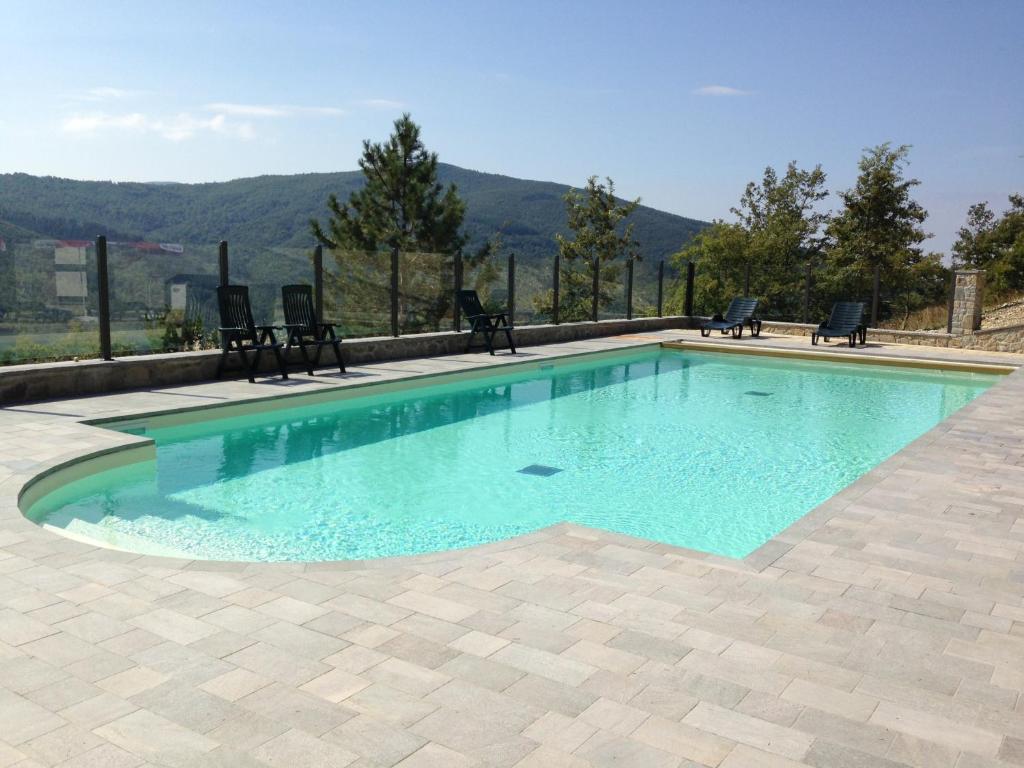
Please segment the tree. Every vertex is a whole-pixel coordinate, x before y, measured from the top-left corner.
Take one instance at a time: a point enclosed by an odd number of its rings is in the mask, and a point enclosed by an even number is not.
[[[316,219],[310,220],[313,233],[319,242],[333,249],[371,251],[397,249],[409,251],[455,253],[465,245],[466,237],[461,231],[466,208],[453,183],[444,189],[437,179],[438,154],[427,151],[420,137],[420,128],[407,113],[394,122],[394,131],[385,143],[363,142],[363,154],[358,163],[367,181],[364,187],[350,194],[348,201],[343,204],[334,193],[329,196],[328,207],[332,215],[326,231]]]
[[[747,261],[750,248],[750,234],[741,224],[716,220],[708,227],[695,236],[688,245],[670,258],[678,274],[685,275],[689,261],[699,265],[695,272],[694,295],[694,312],[699,315],[708,315],[721,310],[731,298],[742,293],[743,270]],[[680,280],[671,288],[667,301],[668,311],[682,314],[685,308],[685,282]]]
[[[761,311],[780,318],[795,318],[800,312],[803,278],[806,265],[820,253],[826,242],[825,229],[829,220],[828,213],[818,210],[817,205],[829,195],[825,187],[826,175],[819,164],[811,170],[800,170],[795,162],[790,162],[781,180],[771,166],[765,169],[761,184],[748,183],[738,208],[731,209],[749,236],[747,256],[752,275],[751,293],[762,299]]]
[[[986,270],[986,283],[997,296],[1024,289],[1024,195],[1016,194],[1009,197],[1010,208],[997,218],[985,202],[972,205],[969,210],[966,225],[959,230],[958,239],[952,249],[955,257],[964,267]]]
[[[871,294],[874,269],[881,269],[881,278],[897,305],[894,309],[907,313],[916,308],[906,304],[905,298],[914,294],[905,290],[923,256],[920,245],[928,236],[921,226],[927,217],[926,210],[911,197],[912,189],[921,183],[917,179],[904,178],[910,146],[904,145],[894,148],[886,143],[864,151],[858,165],[860,173],[853,188],[839,193],[844,207],[830,222],[828,232],[834,241],[827,260],[828,266],[824,278],[828,291],[835,295],[866,297]]]
[[[456,255],[461,255],[469,237],[462,231],[466,207],[453,183],[444,188],[437,180],[438,154],[428,151],[421,139],[421,130],[407,112],[394,122],[394,131],[384,144],[364,141],[359,166],[365,176],[365,185],[343,202],[331,193],[327,206],[332,215],[325,229],[316,218],[309,222],[316,240],[331,249],[338,267],[330,293],[344,292],[348,309],[355,303],[372,315],[386,305],[388,290],[385,275],[390,272],[380,252],[400,252],[399,287],[400,316],[407,331],[435,327],[450,309],[453,266]],[[467,258],[468,266],[478,266],[492,254],[496,241],[492,240]]]
[[[751,294],[760,299],[762,313],[777,319],[796,319],[801,313],[804,267],[823,249],[828,215],[816,207],[829,193],[824,187],[826,176],[819,165],[810,170],[801,170],[795,162],[790,162],[782,179],[771,166],[765,169],[761,183],[748,182],[738,207],[730,209],[737,219],[734,224],[718,220],[672,258],[677,270],[683,272],[687,261],[698,263],[694,291],[695,305],[701,313],[716,311],[733,297],[744,293],[746,269],[751,271]],[[679,311],[683,306],[683,286],[678,285],[669,304]]]
[[[591,176],[584,191],[570,189],[564,196],[567,215],[567,225],[573,236],[555,235],[560,259],[560,282],[559,318],[568,322],[587,320],[592,317],[593,283],[595,262],[599,271],[598,307],[608,307],[623,290],[620,281],[622,262],[639,259],[638,246],[633,236],[633,224],[623,224],[640,204],[640,199],[620,204],[615,196],[613,179],[606,178],[607,184],[598,183],[597,176]],[[553,308],[553,291],[549,291],[535,299],[535,307],[540,313],[551,316]]]

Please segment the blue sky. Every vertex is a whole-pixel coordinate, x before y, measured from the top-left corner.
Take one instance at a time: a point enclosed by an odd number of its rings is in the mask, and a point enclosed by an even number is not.
[[[972,202],[988,200],[1001,211],[1009,193],[1024,191],[1024,2],[873,2],[505,2],[242,2],[100,3],[0,0],[0,170],[88,179],[206,181],[254,175],[355,169],[362,138],[384,139],[394,118],[407,109],[424,128],[425,141],[446,162],[484,171],[582,185],[589,174],[611,175],[621,193],[656,207],[699,218],[727,217],[747,181],[759,177],[765,165],[823,164],[833,191],[851,185],[862,148],[885,141],[913,145],[910,172],[923,181],[917,196],[929,211],[930,248],[946,251]]]

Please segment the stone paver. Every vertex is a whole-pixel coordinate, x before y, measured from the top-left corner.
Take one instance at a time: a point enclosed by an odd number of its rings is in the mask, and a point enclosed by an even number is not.
[[[425,768],[437,766],[748,768],[990,768],[1024,764],[1024,373],[1015,373],[740,562],[564,523],[508,541],[455,552],[361,563],[275,564],[188,562],[95,548],[28,523],[17,508],[18,493],[30,478],[76,456],[130,445],[135,438],[83,424],[81,420],[149,413],[201,403],[220,403],[512,362],[512,358],[467,355],[352,367],[352,378],[295,376],[287,388],[271,382],[223,382],[0,409],[0,754],[1,766],[336,766]],[[678,339],[695,340],[694,332],[663,332],[526,349],[530,360]],[[826,344],[828,352],[1016,364],[1014,356],[880,345],[852,350]],[[806,338],[768,337],[716,344],[808,349]]]

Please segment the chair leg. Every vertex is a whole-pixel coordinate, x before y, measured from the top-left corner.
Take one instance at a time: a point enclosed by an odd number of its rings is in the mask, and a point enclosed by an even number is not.
[[[496,330],[492,329],[484,330],[483,333],[488,351],[491,356],[495,355],[493,340]]]
[[[277,346],[271,347],[275,356],[282,379],[285,380],[289,379],[286,362],[282,352],[281,348]],[[312,370],[310,366],[310,373],[312,376]]]
[[[848,338],[849,344],[851,348],[856,346],[856,340],[858,335],[856,331],[852,332]]]
[[[336,356],[336,358],[341,374],[346,372],[342,350],[340,341],[336,340],[332,340],[331,344]]]
[[[710,329],[705,329],[703,326],[700,330],[701,337],[706,337],[710,335]]]
[[[261,350],[257,348],[254,351],[254,355],[251,361],[241,345],[240,344],[238,350],[243,359],[243,363],[247,370],[248,374],[248,381],[251,383],[255,383],[255,374],[258,368]]]
[[[512,334],[512,329],[507,327],[504,330],[509,346],[511,354],[516,355],[516,350]]]
[[[811,340],[812,346],[818,344],[818,336],[816,333],[812,333],[811,336]]]
[[[303,363],[307,371],[308,375],[313,376],[314,374],[314,366],[310,359],[306,349],[306,345],[300,338],[298,346]],[[319,359],[319,353],[317,357]]]

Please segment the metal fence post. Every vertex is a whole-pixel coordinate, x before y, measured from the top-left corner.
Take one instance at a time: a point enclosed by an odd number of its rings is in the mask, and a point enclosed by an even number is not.
[[[553,324],[559,324],[560,281],[560,254],[556,252],[554,259],[553,284],[552,319]]]
[[[744,269],[744,297],[750,297],[750,272],[751,270],[749,261],[746,261]]]
[[[458,299],[458,292],[462,290],[463,284],[463,265],[461,252],[457,252],[454,257],[453,273],[454,283],[453,329],[456,333],[461,331],[461,308]]]
[[[107,241],[105,236],[101,235],[96,238],[97,275],[98,289],[99,338],[101,359],[108,360],[113,360],[111,338],[109,288]]]
[[[634,267],[635,259],[631,258],[627,260],[627,275],[626,298],[626,319],[631,321],[633,310],[633,295],[634,273]]]
[[[663,298],[664,276],[664,270],[665,264],[664,260],[659,261],[658,276],[657,303],[657,317],[663,317]]]
[[[515,253],[509,255],[508,259],[507,296],[508,323],[514,326],[516,305],[515,300],[515,270],[516,266],[515,257]]]
[[[695,266],[692,261],[688,261],[687,264],[685,289],[684,310],[684,315],[692,318],[693,312],[694,279],[695,275]]]
[[[390,314],[391,330],[392,336],[399,337],[399,265],[400,253],[399,249],[396,245],[391,251],[390,280]]]
[[[953,269],[951,269],[951,282],[948,299],[947,310],[947,315],[946,334],[952,334],[953,322],[953,314],[955,301],[956,283],[957,278],[955,264]]]
[[[320,322],[324,322],[324,310],[323,306],[324,300],[323,265],[323,249],[321,244],[315,246],[313,254],[314,288],[314,293],[315,311]]]
[[[806,269],[803,306],[802,323],[809,323],[809,311],[812,277],[812,266],[810,261],[807,262]]]
[[[599,302],[600,280],[600,261],[599,256],[595,255],[592,262],[592,297],[591,318],[593,322],[598,322],[599,318]]]
[[[227,240],[222,240],[219,244],[218,254],[219,274],[219,282],[220,286],[226,286],[230,284],[229,267],[228,244]]]
[[[876,264],[874,268],[870,323],[872,327],[877,327],[878,320],[879,306],[880,282],[881,264]]]

